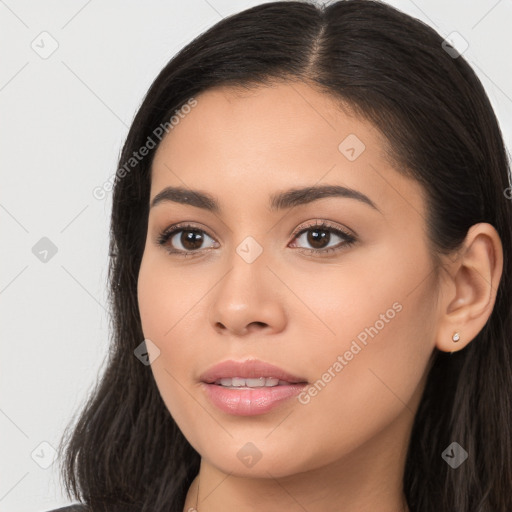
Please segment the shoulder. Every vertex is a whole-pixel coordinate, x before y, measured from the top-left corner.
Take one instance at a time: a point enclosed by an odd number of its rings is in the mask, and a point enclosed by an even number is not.
[[[100,509],[95,508],[94,512],[139,512],[140,508],[134,506],[128,506],[124,504],[116,503],[118,504],[112,504],[101,506]],[[81,503],[70,505],[68,505],[60,508],[43,511],[46,512],[93,512],[93,509],[89,505]]]
[[[90,508],[86,505],[84,504],[75,504],[55,509],[44,511],[47,512],[90,512]]]

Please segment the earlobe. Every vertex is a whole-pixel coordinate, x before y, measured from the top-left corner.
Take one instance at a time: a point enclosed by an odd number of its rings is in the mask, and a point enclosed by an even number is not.
[[[486,324],[492,312],[495,302],[503,267],[503,251],[500,238],[495,228],[487,223],[480,223],[474,225],[469,229],[458,259],[448,265],[448,279],[441,285],[443,292],[443,297],[439,302],[439,318],[436,336],[436,346],[440,351],[453,352],[465,348],[478,334]]]

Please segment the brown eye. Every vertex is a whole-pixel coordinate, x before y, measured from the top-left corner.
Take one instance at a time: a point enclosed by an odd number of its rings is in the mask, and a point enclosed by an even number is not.
[[[181,237],[178,237],[179,242],[185,250],[195,250],[200,249],[203,242],[203,236],[200,231],[192,230],[181,230]]]
[[[321,249],[325,248],[328,244],[331,237],[331,233],[325,229],[321,229],[316,228],[306,231],[307,235],[306,240],[313,248],[317,249]]]
[[[175,226],[162,232],[157,240],[158,244],[164,246],[168,252],[186,256],[191,254],[189,253],[199,252],[204,249],[203,244],[209,239],[216,243],[211,237],[202,230],[191,226]]]
[[[322,221],[320,221],[299,231],[295,235],[294,240],[298,240],[302,239],[302,243],[308,244],[311,248],[298,248],[302,251],[306,251],[313,254],[317,253],[320,254],[339,250],[356,242],[356,238],[352,235],[336,227],[334,227]],[[334,245],[329,246],[329,244],[334,241]],[[339,240],[336,244],[336,239],[341,239],[341,243]]]

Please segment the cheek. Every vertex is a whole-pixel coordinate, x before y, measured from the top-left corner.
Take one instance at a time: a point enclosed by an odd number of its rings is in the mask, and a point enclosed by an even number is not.
[[[350,272],[342,270],[336,276],[332,271],[329,281],[320,275],[315,282],[315,291],[306,294],[306,284],[299,292],[328,328],[320,350],[316,346],[310,371],[316,382],[302,398],[305,407],[311,407],[312,417],[317,414],[330,415],[333,421],[341,421],[356,428],[364,409],[364,415],[373,417],[374,422],[385,421],[398,412],[412,397],[425,371],[434,346],[435,319],[432,306],[434,299],[433,281],[426,278],[431,267],[427,255],[413,249],[401,254],[384,247],[372,253],[372,261],[380,261],[378,266],[363,257],[346,264]]]
[[[312,419],[322,417],[326,425],[330,425],[322,435],[329,437],[328,449],[318,453],[311,447],[311,451],[318,460],[331,457],[331,453],[349,452],[382,431],[403,413],[412,416],[419,398],[432,347],[429,333],[424,330],[416,330],[417,324],[429,321],[428,311],[421,309],[421,301],[408,300],[401,303],[402,309],[391,309],[387,323],[370,315],[362,327],[351,323],[351,328],[356,336],[341,337],[336,345],[317,352],[311,372],[315,374],[311,385],[299,400],[304,411],[299,415],[311,421],[312,430],[320,435],[319,428],[314,428]],[[384,308],[383,313],[390,312]]]
[[[185,277],[186,273],[177,268],[173,268],[165,261],[165,257],[150,249],[144,254],[141,264],[138,280],[138,303],[144,335],[148,338],[168,344],[173,334],[179,327],[179,322],[191,308],[194,302],[198,302],[202,291],[198,288],[199,282],[194,283]]]
[[[162,337],[162,335],[170,326],[165,326],[163,321],[166,317],[165,311],[167,302],[173,301],[173,289],[163,285],[162,275],[158,273],[158,265],[153,265],[149,258],[144,256],[142,261],[138,279],[138,302],[142,328],[145,338],[149,338],[160,346],[158,342]]]
[[[187,428],[183,423],[184,412],[194,403],[185,388],[189,390],[192,380],[192,373],[195,369],[200,342],[193,337],[197,335],[197,330],[193,332],[190,327],[204,321],[199,318],[200,309],[196,307],[206,292],[200,287],[200,282],[194,283],[187,279],[184,272],[173,271],[160,255],[149,252],[144,255],[138,277],[138,302],[144,339],[149,339],[153,343],[146,343],[152,361],[151,369],[162,398],[167,408],[180,426]]]

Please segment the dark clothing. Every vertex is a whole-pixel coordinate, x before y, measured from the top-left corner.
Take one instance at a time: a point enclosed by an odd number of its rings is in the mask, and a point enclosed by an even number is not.
[[[126,505],[118,503],[110,504],[106,504],[97,508],[93,510],[86,504],[79,503],[77,504],[69,505],[61,508],[44,511],[45,512],[138,512],[141,508],[134,505]]]
[[[88,506],[84,504],[73,504],[75,505],[71,505],[56,509],[54,509],[46,511],[47,512],[90,512],[90,510]]]

